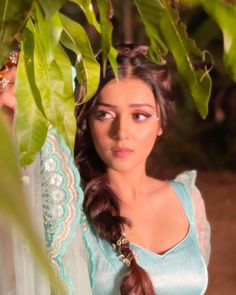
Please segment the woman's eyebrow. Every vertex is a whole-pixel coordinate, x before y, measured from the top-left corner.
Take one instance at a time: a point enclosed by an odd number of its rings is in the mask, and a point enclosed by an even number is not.
[[[149,107],[153,109],[155,109],[155,107],[150,104],[146,103],[133,103],[128,105],[130,106],[128,107]],[[98,106],[103,106],[115,109],[117,109],[117,106],[112,104],[101,102],[99,102],[95,105]]]
[[[111,108],[116,109],[118,108],[116,107],[118,106],[107,103],[99,102],[95,105],[98,106],[102,106]]]
[[[154,109],[156,108],[152,105],[147,103],[135,103],[128,105],[131,107],[149,107]]]

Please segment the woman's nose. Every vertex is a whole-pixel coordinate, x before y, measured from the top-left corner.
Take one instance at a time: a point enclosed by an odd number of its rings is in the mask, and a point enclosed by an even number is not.
[[[116,140],[120,140],[127,139],[129,136],[130,128],[128,120],[125,117],[121,116],[119,117],[118,117],[114,120],[112,125],[111,128],[111,134],[112,138]]]

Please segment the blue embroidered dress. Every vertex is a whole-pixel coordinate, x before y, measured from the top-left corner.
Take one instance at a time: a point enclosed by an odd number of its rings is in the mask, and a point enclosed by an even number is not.
[[[98,295],[119,295],[120,282],[128,268],[119,259],[116,253],[108,242],[95,236],[90,227],[82,210],[83,194],[80,184],[80,179],[78,171],[74,165],[72,156],[63,141],[54,130],[50,129],[48,137],[40,155],[40,171],[42,188],[44,224],[46,235],[47,248],[51,259],[58,269],[68,288],[68,294],[74,294],[85,295],[89,294]],[[151,252],[135,244],[130,244],[137,257],[137,261],[149,274],[158,295],[200,295],[206,292],[208,278],[206,265],[208,262],[210,249],[209,245],[209,225],[206,219],[204,204],[194,184],[196,175],[194,171],[181,173],[174,181],[169,181],[181,203],[189,220],[189,229],[185,238],[162,255]],[[75,272],[77,259],[71,254],[77,250],[80,254],[80,268]],[[86,276],[89,272],[91,291],[89,287],[83,292],[80,284],[89,284]],[[82,236],[78,226],[79,222],[82,230]]]

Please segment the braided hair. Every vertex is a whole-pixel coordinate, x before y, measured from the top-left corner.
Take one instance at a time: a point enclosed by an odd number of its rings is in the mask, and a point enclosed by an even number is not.
[[[146,271],[138,264],[126,238],[123,233],[124,229],[124,225],[132,226],[129,219],[120,215],[120,203],[119,198],[110,186],[107,178],[105,165],[97,153],[93,144],[88,126],[88,118],[98,99],[98,94],[104,85],[115,78],[110,64],[108,63],[105,76],[100,78],[100,84],[97,92],[92,99],[83,104],[78,104],[76,109],[77,129],[75,151],[75,161],[80,171],[81,177],[85,190],[85,197],[83,205],[84,210],[89,222],[99,237],[106,240],[111,244],[115,246],[116,251],[123,257],[123,261],[128,267],[121,283],[120,290],[121,295],[155,295],[152,283]],[[117,58],[119,78],[125,78],[132,77],[140,79],[146,83],[152,90],[157,103],[160,109],[160,121],[164,134],[169,129],[173,121],[174,105],[171,89],[170,75],[166,66],[157,64],[151,61],[147,57],[147,46],[124,46],[118,47],[118,56]],[[81,100],[81,90],[78,85],[76,93],[77,98]],[[98,57],[99,62],[101,57]]]

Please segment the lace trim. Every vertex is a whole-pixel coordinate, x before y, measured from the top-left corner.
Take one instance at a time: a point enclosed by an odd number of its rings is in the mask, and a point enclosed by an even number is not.
[[[194,212],[194,225],[196,229],[198,242],[206,265],[208,265],[210,256],[211,248],[210,240],[211,234],[211,230],[210,225],[207,219],[204,201],[199,190],[198,189],[195,184],[196,180],[196,174],[197,174],[195,170],[189,170],[191,171],[186,171],[178,175],[175,180],[183,183],[189,192],[193,206]]]
[[[42,185],[43,205],[43,211],[45,232],[46,244],[49,256],[54,265],[56,265],[67,284],[69,290],[69,294],[73,294],[73,285],[70,278],[66,273],[62,259],[68,246],[72,240],[75,234],[75,227],[78,223],[80,219],[80,207],[83,201],[83,192],[80,186],[80,176],[73,162],[69,149],[61,138],[57,135],[55,130],[50,129],[45,145],[44,145],[40,155],[40,169]]]
[[[197,173],[195,170],[187,170],[189,171],[185,171],[178,175],[177,176],[175,179],[175,181],[178,181],[183,183],[187,185],[187,187],[191,187],[195,186],[196,179]]]

